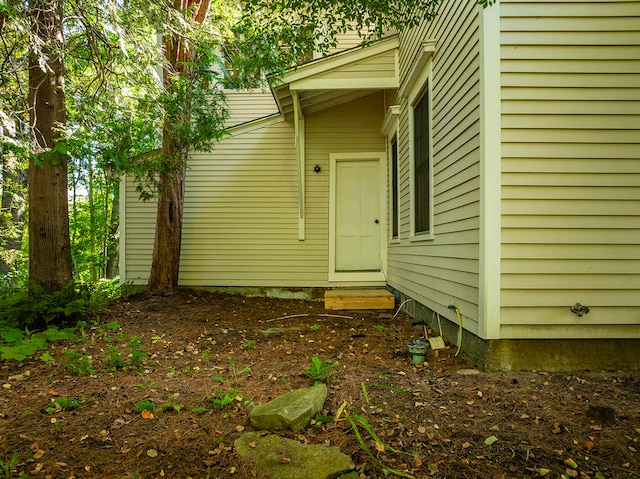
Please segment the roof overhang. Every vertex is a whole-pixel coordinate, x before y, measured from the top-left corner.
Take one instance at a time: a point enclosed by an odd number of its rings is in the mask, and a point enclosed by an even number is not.
[[[399,88],[399,76],[398,55],[399,39],[397,35],[363,47],[358,47],[310,62],[287,72],[281,77],[271,80],[271,87],[277,104],[282,115],[289,121],[293,120],[295,115],[303,116],[360,98],[381,90]]]

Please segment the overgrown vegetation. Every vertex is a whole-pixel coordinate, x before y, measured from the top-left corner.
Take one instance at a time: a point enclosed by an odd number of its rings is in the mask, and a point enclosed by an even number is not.
[[[119,293],[120,286],[117,280],[96,282],[71,282],[63,290],[50,293],[35,284],[30,287],[22,286],[0,288],[0,327],[41,331],[50,326],[68,326],[75,325],[89,314],[94,314],[100,312],[104,303],[109,299],[116,297]]]
[[[78,329],[84,339],[86,332],[87,317],[103,312],[105,302],[118,296],[120,289],[117,280],[90,283],[86,282],[71,283],[61,291],[50,293],[35,285],[30,289],[25,286],[15,286],[6,281],[0,282],[0,359],[21,361],[37,352],[46,350],[51,342],[72,339]],[[65,352],[64,365],[77,375],[93,374],[94,370],[89,359],[71,348]],[[141,349],[141,342],[132,340],[129,344],[129,366],[138,366],[145,354]],[[40,356],[41,361],[50,362],[54,360],[47,352]]]

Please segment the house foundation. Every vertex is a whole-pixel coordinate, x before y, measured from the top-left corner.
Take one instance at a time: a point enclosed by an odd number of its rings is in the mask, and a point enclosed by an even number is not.
[[[461,353],[476,367],[486,371],[529,371],[533,370],[555,372],[590,371],[596,372],[605,371],[640,371],[640,339],[495,339],[485,340],[464,329],[462,336]],[[413,323],[420,327],[424,324],[442,336],[448,344],[457,347],[459,339],[459,326],[446,318],[441,317],[439,325],[432,310],[399,292],[393,291],[397,296],[398,305],[407,300],[407,307],[403,308],[413,319]]]

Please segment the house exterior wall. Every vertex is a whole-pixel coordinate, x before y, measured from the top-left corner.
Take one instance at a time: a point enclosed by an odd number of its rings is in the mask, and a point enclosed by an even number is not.
[[[186,286],[250,286],[270,282],[274,286],[279,286],[282,273],[287,275],[287,281],[296,284],[296,278],[305,277],[313,267],[297,240],[297,178],[293,128],[277,116],[231,130],[233,135],[220,141],[212,153],[195,152],[190,159],[185,185],[184,222],[181,253],[180,284]],[[143,203],[138,201],[132,179],[126,178],[125,236],[125,279],[136,284],[146,284],[150,270],[155,222],[155,202]]]
[[[381,92],[322,111],[306,116],[306,230],[307,240],[314,240],[317,245],[316,254],[326,262],[324,286],[336,286],[328,282],[329,234],[329,225],[330,189],[329,185],[330,155],[338,153],[355,153],[378,152],[385,150],[385,142],[380,130],[384,114],[383,96]],[[321,167],[321,173],[314,173],[313,169],[316,164]],[[386,163],[381,166],[383,174],[386,171]],[[352,283],[357,286],[361,283]]]
[[[500,2],[501,41],[502,209],[501,338],[639,338],[640,331],[640,1],[560,2],[504,1]],[[589,306],[590,313],[580,317],[569,310],[576,302]]]
[[[398,240],[390,239],[388,247],[388,284],[398,291],[457,323],[455,313],[446,306],[455,304],[461,312],[465,329],[479,335],[479,247],[480,213],[479,122],[480,118],[479,83],[479,27],[477,2],[448,0],[441,5],[438,17],[427,25],[401,34],[400,59],[401,89],[414,87],[407,84],[410,72],[416,60],[416,53],[424,40],[436,40],[435,51],[431,60],[431,116],[433,203],[432,238],[420,240],[411,236],[411,203],[413,193],[410,166],[410,108],[407,97],[393,93],[387,95],[386,106],[399,105],[397,137],[399,162],[400,225]],[[414,305],[409,303],[405,306],[410,312]]]
[[[241,91],[233,90],[225,90],[225,93],[230,117],[227,121],[227,127],[231,127],[271,115],[278,114],[278,109],[271,90],[245,90]]]
[[[198,152],[192,155],[187,174],[179,285],[194,287],[328,287],[328,173],[330,153],[377,151],[384,150],[384,141],[379,129],[383,113],[382,94],[375,94],[307,117],[307,137],[305,241],[298,241],[298,174],[293,125],[276,116],[230,129],[233,135],[220,141],[211,153]],[[146,284],[150,270],[155,222],[155,203],[140,203],[133,182],[127,178],[123,184],[124,191],[125,255],[122,278],[135,284]],[[313,172],[314,164],[321,164],[322,173]]]

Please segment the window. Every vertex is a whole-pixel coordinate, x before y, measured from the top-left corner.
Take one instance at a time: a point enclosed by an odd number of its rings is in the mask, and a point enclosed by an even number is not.
[[[398,178],[398,147],[397,136],[394,136],[390,144],[391,168],[391,192],[392,200],[391,199],[392,206],[391,217],[392,238],[398,238],[399,234],[399,201]]]
[[[388,194],[389,240],[395,243],[399,242],[400,232],[400,204],[399,171],[398,131],[399,123],[399,117],[401,109],[400,105],[391,105],[388,110],[383,123],[382,131],[387,140],[388,176],[389,181]]]
[[[410,240],[419,241],[434,239],[433,210],[433,177],[431,108],[433,103],[431,97],[432,57],[437,43],[433,40],[425,40],[419,47],[405,80],[399,90],[399,95],[407,100],[409,162],[410,186]]]
[[[413,108],[413,142],[414,162],[413,167],[414,171],[414,234],[430,232],[430,144],[429,113],[429,96],[427,90],[422,95]]]

